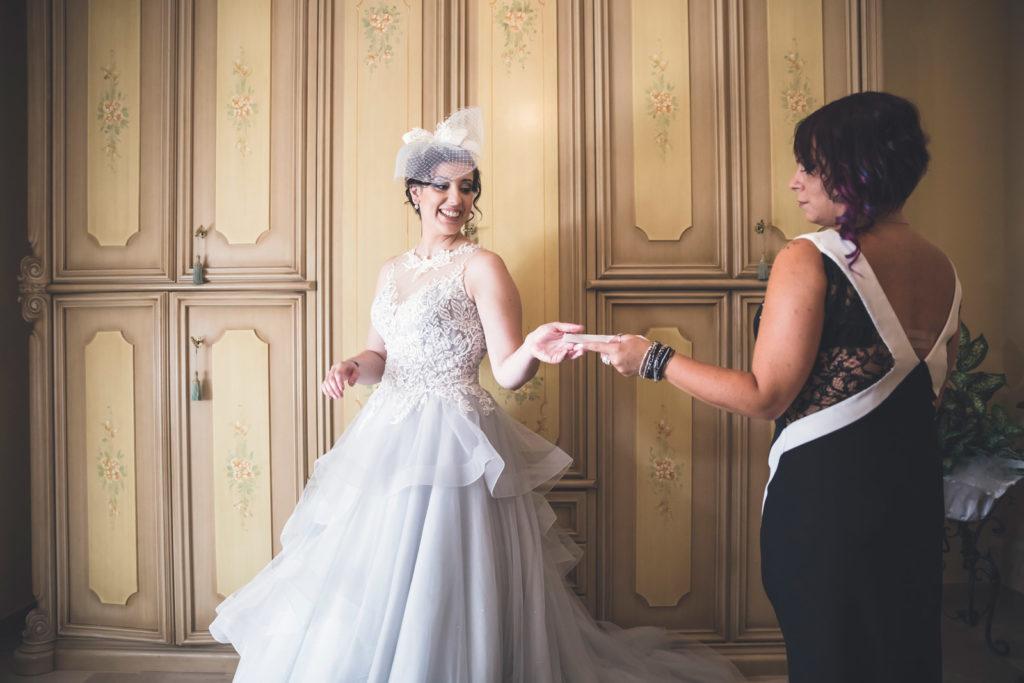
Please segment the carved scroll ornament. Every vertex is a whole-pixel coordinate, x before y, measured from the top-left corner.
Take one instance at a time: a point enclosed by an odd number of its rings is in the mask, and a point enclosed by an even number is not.
[[[42,317],[48,309],[49,303],[49,296],[46,291],[47,283],[45,269],[40,258],[33,256],[25,256],[21,262],[21,271],[18,277],[19,285],[19,295],[18,300],[22,306],[22,315],[24,320],[29,323],[33,323]]]

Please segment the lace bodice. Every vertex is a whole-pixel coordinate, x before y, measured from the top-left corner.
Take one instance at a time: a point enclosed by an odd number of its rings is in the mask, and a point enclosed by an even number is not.
[[[386,405],[393,412],[391,420],[397,422],[431,396],[438,396],[455,405],[464,413],[477,410],[486,414],[494,409],[493,398],[479,385],[479,366],[486,352],[484,333],[475,303],[465,290],[464,275],[466,263],[478,246],[467,243],[454,250],[441,252],[432,259],[421,259],[412,250],[398,257],[385,275],[385,282],[371,308],[371,321],[385,343],[387,359],[380,386],[367,409],[374,410]]]
[[[825,320],[818,352],[809,377],[797,397],[786,411],[776,422],[776,433],[780,432],[787,425],[800,418],[836,404],[866,389],[878,381],[893,368],[893,356],[883,340],[855,288],[836,264],[826,255],[822,255],[827,284],[825,302]],[[755,318],[755,336],[760,316],[760,309]]]

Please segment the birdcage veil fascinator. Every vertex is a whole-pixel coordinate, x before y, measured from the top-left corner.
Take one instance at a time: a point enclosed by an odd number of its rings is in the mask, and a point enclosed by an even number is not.
[[[406,178],[428,183],[439,177],[454,179],[472,171],[478,164],[483,142],[483,125],[481,109],[475,106],[456,111],[436,126],[433,134],[421,128],[415,128],[403,135],[404,144],[397,153],[394,179]]]

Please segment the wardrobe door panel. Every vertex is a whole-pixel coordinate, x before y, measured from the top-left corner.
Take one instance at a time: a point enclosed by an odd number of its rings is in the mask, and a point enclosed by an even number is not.
[[[723,9],[721,3],[680,0],[636,0],[599,3],[597,32],[607,36],[607,50],[599,56],[597,78],[607,95],[596,115],[602,172],[598,177],[597,274],[598,278],[714,276],[726,275],[726,188],[723,181],[725,136],[724,105]]]
[[[180,555],[176,562],[180,620],[177,634],[178,642],[210,642],[208,627],[220,602],[251,579],[280,549],[280,535],[305,482],[305,411],[302,388],[304,361],[303,295],[174,295],[172,296],[174,355],[172,374],[176,413],[174,456],[176,522]]]
[[[736,159],[742,179],[737,190],[738,206],[736,268],[742,274],[756,274],[762,253],[769,264],[788,239],[818,229],[806,221],[788,184],[796,168],[792,147],[795,124],[822,105],[856,90],[860,79],[857,74],[859,50],[855,4],[846,0],[761,0],[738,3],[732,11],[736,13],[738,65],[738,139]]]
[[[607,600],[605,617],[623,626],[653,624],[712,641],[725,638],[727,466],[726,457],[726,415],[665,383],[626,377],[598,364],[599,440],[607,452],[601,453],[603,509],[600,520],[606,527],[605,561],[599,570]],[[720,292],[619,292],[599,294],[598,311],[602,328],[631,331],[668,344],[679,354],[720,366],[727,358],[727,296]]]
[[[166,298],[161,294],[140,295],[81,295],[56,298],[55,360],[57,509],[59,624],[61,634],[113,637],[126,640],[168,642],[170,637],[170,582],[167,480],[165,404],[161,392],[165,379],[164,351]]]
[[[54,7],[54,58],[53,62],[54,280],[77,280],[124,278],[160,283],[172,278],[173,166],[172,155],[174,94],[173,3],[169,0],[141,3],[129,0],[93,0],[89,2],[57,2]]]
[[[304,210],[309,142],[306,134],[308,98],[315,95],[307,63],[308,2],[304,0],[222,0],[203,2],[185,1],[181,11],[182,93],[181,121],[182,191],[178,278],[191,279],[197,256],[202,262],[207,280],[262,280],[270,276],[285,279],[301,279],[306,276]]]

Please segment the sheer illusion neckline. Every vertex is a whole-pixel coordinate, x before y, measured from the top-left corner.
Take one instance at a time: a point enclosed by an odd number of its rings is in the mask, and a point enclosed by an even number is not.
[[[479,246],[473,243],[467,242],[449,250],[440,250],[431,258],[424,259],[417,254],[414,249],[404,253],[393,263],[387,275],[386,289],[382,293],[384,302],[396,311],[409,301],[420,299],[424,292],[432,291],[454,284],[465,292],[463,278],[466,263]]]
[[[470,251],[477,246],[471,242],[466,242],[452,250],[444,249],[440,250],[430,257],[423,257],[416,253],[415,247],[408,251],[405,256],[403,264],[407,269],[414,271],[418,274],[438,269],[451,264],[454,258]]]

